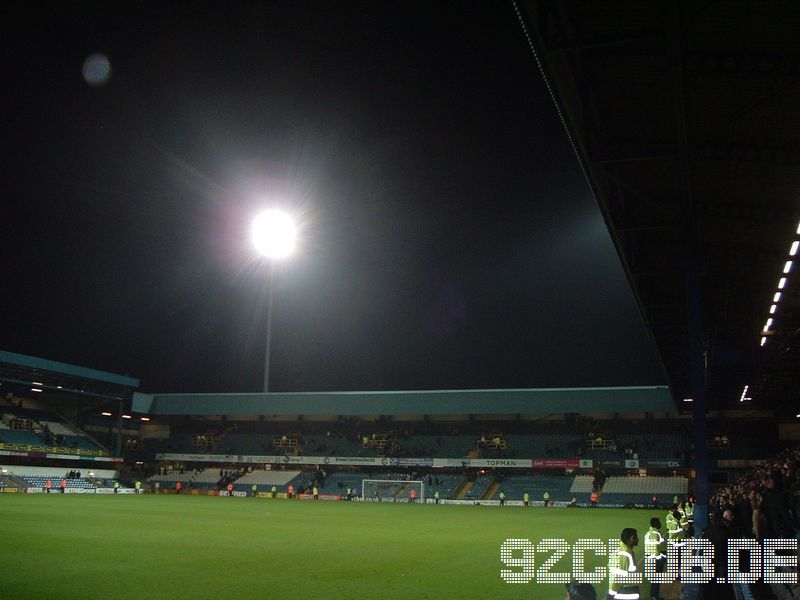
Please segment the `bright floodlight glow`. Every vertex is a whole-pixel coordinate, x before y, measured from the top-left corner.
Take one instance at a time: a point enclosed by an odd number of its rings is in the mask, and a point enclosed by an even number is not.
[[[740,398],[740,402],[743,402],[747,400],[751,400],[751,398],[747,397],[747,393],[749,388],[749,385],[745,385],[742,393]]]
[[[82,72],[86,82],[95,87],[105,85],[111,77],[111,65],[107,56],[100,53],[96,53],[86,58],[83,64]]]
[[[296,227],[292,218],[284,212],[277,210],[267,210],[258,215],[253,222],[252,232],[254,244],[259,253],[270,258],[282,258],[287,256],[294,250],[296,239]]]
[[[776,304],[772,304],[769,310],[770,315],[771,314],[773,314],[776,312],[777,306]]]
[[[778,289],[783,289],[785,286],[787,279],[786,277],[781,277],[778,284]]]
[[[800,234],[800,223],[798,223],[797,234]]]
[[[767,340],[767,338],[765,337],[761,337],[760,345],[763,346],[764,346]]]
[[[793,263],[794,262],[790,260],[785,263],[785,265],[783,271],[784,274],[788,274],[790,271],[792,267]]]
[[[768,318],[765,325],[763,329],[764,332],[768,331],[773,322],[773,320],[772,318]]]
[[[782,294],[781,292],[776,292],[774,295],[773,299],[773,303],[777,303],[780,301]]]
[[[789,252],[790,256],[795,256],[797,252],[800,242],[796,241],[794,241],[791,246]]]

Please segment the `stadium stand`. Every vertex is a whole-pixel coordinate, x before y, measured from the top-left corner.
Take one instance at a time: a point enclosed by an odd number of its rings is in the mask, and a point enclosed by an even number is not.
[[[324,434],[309,435],[302,445],[302,450],[303,454],[325,456],[358,456],[364,454],[362,446],[355,441],[342,435],[324,433]]]
[[[485,494],[494,481],[494,475],[490,474],[482,474],[477,476],[470,489],[468,490],[467,497],[471,499],[482,499]]]
[[[512,434],[504,437],[515,456],[523,457],[542,458],[555,456],[562,457],[568,457],[577,456],[581,443],[581,436],[565,434],[554,434],[524,435]]]
[[[257,491],[269,491],[273,485],[277,487],[279,492],[284,492],[289,483],[301,473],[297,470],[289,470],[285,471],[275,470],[254,470],[245,474],[236,481],[235,488],[244,491],[251,491],[253,483],[257,485]]]
[[[285,492],[289,482],[297,478],[302,472],[298,470],[275,471],[259,469],[248,472],[229,471],[217,468],[207,468],[194,470],[170,470],[165,473],[151,476],[147,479],[147,483],[151,485],[159,482],[162,489],[171,489],[176,482],[180,481],[190,488],[199,489],[222,489],[227,483],[227,477],[231,477],[235,491],[251,491],[254,482],[257,486],[257,491],[269,491],[274,484],[281,492]]]
[[[688,490],[688,480],[684,477],[666,477],[651,476],[647,477],[609,477],[602,489],[599,505],[620,504],[651,504],[653,494],[661,498],[664,504],[671,502],[672,497],[676,495],[682,498],[686,497]],[[576,476],[569,488],[569,494],[578,498],[579,502],[585,502],[592,489],[592,476]]]
[[[26,481],[30,487],[37,488],[43,488],[48,480],[51,480],[52,488],[54,492],[58,490],[61,480],[65,475],[61,474],[50,477],[44,476],[23,476],[22,479]],[[84,478],[68,478],[66,487],[69,489],[95,489],[96,486]]]
[[[0,417],[0,443],[12,446],[46,449],[50,453],[69,454],[67,453],[88,454],[104,456],[108,454],[107,450],[94,442],[82,432],[62,421],[59,416],[52,412],[21,407],[7,406]]]
[[[521,500],[524,493],[529,493],[531,501],[541,501],[545,492],[549,492],[551,501],[568,501],[571,497],[571,487],[574,478],[562,476],[511,476],[503,479],[499,489],[504,490],[509,500]]]
[[[329,494],[336,494],[341,495],[346,493],[347,488],[354,490],[360,495],[362,487],[362,480],[370,478],[367,473],[357,472],[341,472],[339,473],[334,473],[325,478],[325,482],[320,488],[320,493]]]
[[[454,474],[439,474],[432,478],[434,479],[429,486],[430,490],[427,497],[432,497],[434,492],[438,490],[441,498],[446,499],[452,498],[457,488],[463,480],[463,476]]]

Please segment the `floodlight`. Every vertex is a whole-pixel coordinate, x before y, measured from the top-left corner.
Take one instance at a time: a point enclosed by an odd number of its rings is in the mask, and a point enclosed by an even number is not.
[[[297,232],[293,219],[285,212],[278,210],[266,210],[258,215],[254,220],[252,228],[253,243],[260,254],[273,259],[286,257],[292,252],[295,246]]]

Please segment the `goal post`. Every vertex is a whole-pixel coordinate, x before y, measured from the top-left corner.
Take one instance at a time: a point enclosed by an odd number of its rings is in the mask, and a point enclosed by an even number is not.
[[[410,502],[413,498],[415,502],[425,503],[425,484],[421,481],[393,480],[378,480],[364,479],[362,482],[362,500],[371,501],[404,502]]]

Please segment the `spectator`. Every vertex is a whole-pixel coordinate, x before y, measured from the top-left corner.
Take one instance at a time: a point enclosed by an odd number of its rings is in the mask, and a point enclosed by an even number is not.
[[[727,550],[728,540],[740,537],[734,530],[732,525],[734,516],[732,511],[726,510],[721,517],[718,513],[711,514],[711,524],[703,533],[703,538],[711,541],[714,551],[713,557],[714,573],[720,577],[727,577]],[[731,583],[720,583],[716,578],[703,587],[703,599],[708,600],[733,600],[735,597]]]
[[[571,582],[573,583],[566,584],[567,592],[564,600],[596,600],[596,592],[591,584],[585,583]]]
[[[775,476],[771,475],[764,479],[765,488],[762,495],[764,511],[767,521],[769,527],[774,534],[782,538],[793,537],[793,529],[790,519],[789,506],[784,495],[776,487],[775,480]]]
[[[767,520],[762,507],[761,501],[754,496],[752,503],[752,532],[756,539],[760,542],[772,536],[769,530]]]

